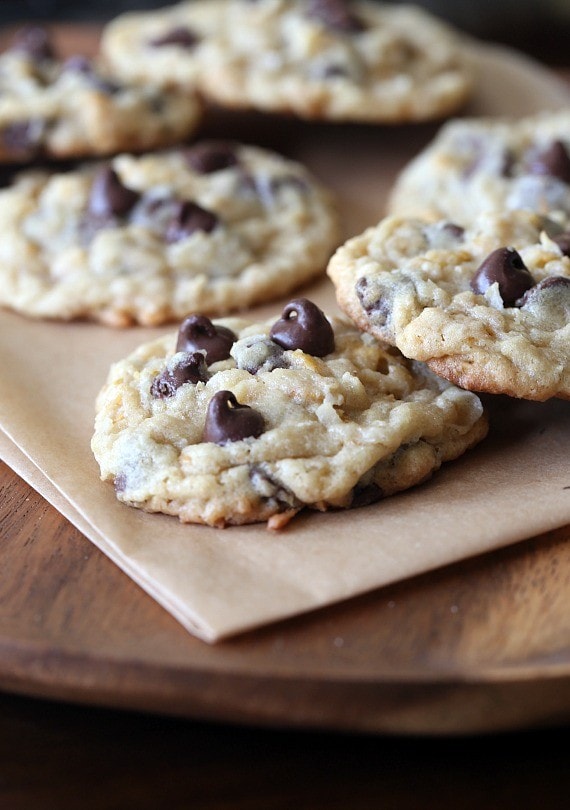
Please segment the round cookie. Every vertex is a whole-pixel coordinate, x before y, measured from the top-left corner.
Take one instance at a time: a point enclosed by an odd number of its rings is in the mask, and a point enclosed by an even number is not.
[[[471,81],[463,56],[461,40],[454,31],[419,8],[370,2],[339,0],[205,0],[185,3],[153,13],[134,13],[118,16],[103,32],[102,49],[114,69],[127,77],[167,83],[197,82],[205,97],[225,106],[291,114],[306,118],[376,122],[418,121],[440,117],[458,109],[470,95]]]
[[[59,60],[46,33],[41,27],[20,30],[9,49],[0,54],[0,162],[25,163],[45,157],[62,159],[112,154],[121,151],[141,151],[174,144],[186,139],[196,130],[202,116],[202,104],[194,93],[129,85],[116,79],[96,61],[82,56],[74,56],[64,61]]]
[[[30,173],[22,175],[11,187],[0,191],[0,303],[32,317],[64,319],[87,318],[118,327],[134,324],[155,325],[182,318],[189,310],[199,309],[216,315],[279,297],[324,271],[327,261],[340,239],[336,212],[329,194],[301,165],[261,148],[226,142],[204,141],[187,148],[143,156],[121,155],[100,167],[86,166],[77,171],[55,174]]]
[[[389,213],[394,215],[452,219],[467,225],[481,212],[529,209],[545,214],[560,210],[570,215],[570,110],[563,110],[515,120],[481,118],[457,120],[445,124],[432,142],[404,168],[393,187],[388,204]]]
[[[328,319],[311,300],[294,299],[275,321],[255,324],[235,318],[213,323],[200,314],[187,317],[177,333],[149,342],[112,367],[107,381],[99,394],[92,447],[103,480],[113,482],[118,500],[145,510],[178,515],[181,521],[219,526],[267,521],[270,528],[280,528],[305,506],[322,511],[366,505],[423,481],[445,461],[454,459],[485,437],[488,425],[480,400],[473,394],[458,389],[339,318]]]
[[[406,357],[426,362],[434,372],[467,389],[541,401],[553,397],[570,398],[570,226],[524,210],[497,214],[481,214],[467,230],[447,220],[432,221],[390,216],[337,249],[327,270],[335,285],[339,305],[361,328],[399,348]]]

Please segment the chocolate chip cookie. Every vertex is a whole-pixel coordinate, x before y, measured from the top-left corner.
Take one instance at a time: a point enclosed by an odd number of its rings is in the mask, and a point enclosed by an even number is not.
[[[361,328],[399,348],[406,357],[426,362],[433,371],[466,389],[540,401],[553,397],[570,398],[570,224],[527,211],[482,214],[466,229],[448,220],[430,221],[391,216],[349,241],[335,253],[327,270],[335,285],[339,304]]]
[[[70,158],[105,155],[123,151],[140,151],[174,144],[186,139],[198,128],[202,114],[202,105],[195,94],[131,85],[117,79],[97,61],[78,55],[63,60],[59,59],[46,31],[41,28],[26,28],[19,31],[8,49],[0,55],[0,163],[26,163],[42,158]]]
[[[304,118],[382,122],[419,121],[443,116],[458,109],[470,95],[471,81],[459,37],[454,31],[419,8],[353,0],[199,0],[152,12],[121,15],[108,25],[102,36],[102,50],[115,71],[127,78],[168,84],[196,83],[205,97],[226,106],[297,115]]]
[[[64,173],[25,173],[11,187],[0,191],[0,303],[32,317],[66,319],[87,318],[118,327],[134,324],[155,325],[181,318],[193,309],[218,314],[277,298],[324,271],[328,259],[339,241],[339,226],[331,195],[299,164],[267,150],[230,142],[202,141],[190,147],[142,156],[120,155],[109,162]]]
[[[292,299],[277,318],[262,324],[234,318],[213,322],[201,314],[190,314],[177,332],[146,344],[113,366],[98,399],[92,448],[104,480],[113,482],[119,501],[149,511],[178,515],[181,521],[219,526],[267,521],[270,528],[280,528],[305,506],[322,511],[367,505],[423,481],[446,460],[454,459],[485,437],[488,423],[478,396],[456,388],[340,318],[328,318],[310,299]]]
[[[497,119],[463,119],[447,123],[432,142],[404,170],[397,179],[389,200],[389,212],[395,215],[453,219],[462,224],[469,224],[479,212],[527,209],[544,214],[560,211],[570,214],[570,111],[563,110],[515,120]]]

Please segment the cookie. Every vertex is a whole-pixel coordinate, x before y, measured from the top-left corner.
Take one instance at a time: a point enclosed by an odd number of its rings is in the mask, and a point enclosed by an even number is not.
[[[62,159],[112,154],[121,151],[141,151],[175,144],[186,139],[197,129],[202,113],[202,105],[194,94],[132,86],[116,79],[98,63],[83,56],[73,56],[64,61],[58,58],[46,32],[40,28],[26,28],[18,33],[9,48],[0,55],[0,163],[27,163],[44,157]]]
[[[455,120],[444,125],[436,137],[400,174],[391,193],[388,206],[389,213],[404,216],[425,216],[436,219],[451,218],[462,224],[469,224],[480,212],[526,209],[547,215],[558,210],[570,215],[570,111],[563,110],[520,119],[473,119]]]
[[[516,211],[500,214],[482,213],[467,230],[447,220],[431,221],[391,216],[344,244],[334,255],[327,270],[334,283],[339,304],[361,328],[399,348],[406,357],[426,362],[434,372],[467,389],[533,400],[545,400],[552,397],[570,399],[570,226],[528,211]]]
[[[227,107],[250,108],[273,113],[288,113],[311,119],[392,122],[418,121],[441,117],[459,108],[470,95],[471,81],[458,34],[419,8],[368,2],[347,2],[343,0],[212,0],[184,3],[152,13],[133,13],[119,16],[103,31],[102,50],[114,69],[124,76],[138,80],[197,84],[205,97]]]
[[[99,395],[92,447],[103,480],[113,482],[119,501],[149,511],[178,515],[181,521],[219,526],[267,521],[270,528],[280,528],[305,507],[323,511],[367,505],[423,481],[446,460],[454,459],[485,437],[488,424],[479,398],[434,376],[424,367],[406,360],[397,351],[356,330],[346,319],[328,317],[312,302],[303,298],[290,301],[276,320],[257,324],[234,318],[214,322],[195,313],[184,320],[178,332],[147,343],[113,366]]]
[[[191,309],[220,314],[277,298],[324,271],[328,259],[339,242],[339,228],[335,207],[328,192],[299,164],[264,149],[229,142],[204,141],[187,148],[141,156],[121,155],[103,164],[57,174],[30,173],[20,177],[11,187],[0,191],[0,303],[32,317],[64,319],[87,318],[118,327],[134,324],[155,325],[182,318]]]

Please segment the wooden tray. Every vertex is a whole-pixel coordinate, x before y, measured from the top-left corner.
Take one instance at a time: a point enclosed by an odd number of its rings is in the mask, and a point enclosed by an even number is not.
[[[194,639],[31,488],[0,463],[0,688],[25,694],[190,717],[277,726],[294,726],[408,734],[458,734],[560,724],[570,719],[570,617],[567,610],[570,581],[570,526],[500,551],[466,561],[345,603],[211,646]],[[93,29],[59,28],[57,34],[71,51],[94,48]],[[275,135],[269,123],[259,120],[259,141],[273,145]],[[406,131],[419,144],[432,136],[436,125]],[[234,138],[246,132],[252,120],[234,118]],[[220,131],[214,115],[211,132]]]

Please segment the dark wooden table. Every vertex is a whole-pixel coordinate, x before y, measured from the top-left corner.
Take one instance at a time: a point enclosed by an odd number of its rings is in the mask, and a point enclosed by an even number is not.
[[[543,808],[550,810],[568,807],[570,792],[570,727],[552,715],[548,729],[468,736],[424,737],[285,730],[178,719],[151,712],[138,713],[7,694],[0,694],[0,810],[130,809],[189,808],[268,810],[275,808],[347,809],[469,808]],[[0,581],[0,606],[19,604],[28,614],[39,597],[32,584],[41,572],[43,587],[50,588],[51,622],[89,628],[89,605],[83,607],[84,617],[67,616],[66,592],[81,585],[66,576],[60,564],[63,554],[69,566],[87,567],[102,590],[110,594],[115,588],[127,593],[138,631],[144,633],[145,615],[160,623],[166,634],[183,636],[183,632],[66,521],[4,465],[0,464],[0,535],[30,546],[29,595],[17,597],[18,583],[10,577],[10,556]],[[471,578],[493,577],[498,597],[514,587],[522,570],[538,562],[555,564],[567,547],[568,531],[560,532],[540,545],[503,551],[487,560],[466,562]],[[436,599],[447,605],[449,592],[468,603],[469,591],[461,588],[462,572],[458,568],[418,583]],[[341,624],[353,614],[367,618],[374,596],[356,602],[354,607],[333,609]],[[418,584],[394,587],[387,596],[412,609]],[[112,637],[114,616],[103,611],[99,601],[93,624]],[[289,635],[310,637],[311,618],[289,625]],[[500,570],[516,571],[511,586],[497,574]],[[259,648],[267,641],[262,634],[255,641]],[[54,544],[51,558],[45,551],[47,544]],[[46,619],[37,614],[38,629]],[[34,569],[47,561],[47,570]],[[437,633],[437,626],[432,622],[430,632]],[[437,640],[444,651],[445,639]]]
[[[570,791],[570,729],[455,739],[429,739],[275,731],[174,720],[150,715],[131,714],[0,696],[0,806],[5,810],[169,810],[193,808],[201,810],[370,810],[495,810],[566,810]]]

